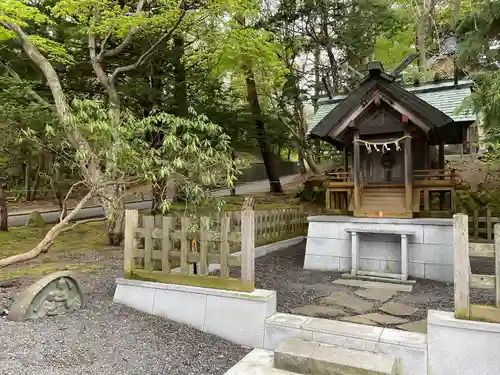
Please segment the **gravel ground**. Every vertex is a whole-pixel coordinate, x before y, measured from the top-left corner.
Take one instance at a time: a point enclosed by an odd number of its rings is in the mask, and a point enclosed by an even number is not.
[[[104,268],[98,273],[86,273],[79,276],[88,299],[84,309],[68,316],[56,317],[16,324],[0,317],[0,375],[71,375],[95,374],[104,375],[178,375],[199,375],[223,374],[251,350],[185,326],[112,303],[116,277],[120,276],[122,268],[122,250],[80,253],[74,262],[102,264]],[[290,312],[293,308],[310,304],[317,304],[320,298],[337,291],[353,292],[356,288],[336,285],[331,282],[340,277],[340,273],[303,270],[304,244],[260,258],[256,262],[256,287],[277,290],[279,312]],[[411,320],[424,319],[427,309],[453,310],[453,284],[418,280],[412,293],[399,293],[394,299],[417,306],[420,310]],[[33,281],[28,279],[0,282],[0,309],[9,308],[18,291]],[[494,291],[473,290],[471,298],[474,303],[494,304]],[[473,264],[473,273],[489,273],[492,265],[487,261],[476,260]],[[236,270],[232,270],[233,276],[238,276]]]
[[[113,375],[211,375],[221,375],[240,360],[251,349],[239,346],[189,327],[112,303],[116,277],[120,275],[122,264],[121,251],[108,252],[104,258],[101,254],[85,254],[86,260],[91,260],[94,256],[96,262],[103,262],[105,257],[106,266],[100,274],[84,274],[79,277],[88,298],[84,309],[71,315],[50,318],[17,324],[0,317],[0,375],[82,375],[86,374]],[[32,282],[28,280],[20,280],[8,288],[0,288],[0,303],[7,304],[21,287]]]
[[[319,304],[319,299],[336,291],[344,291],[348,293],[352,293],[360,288],[350,287],[332,284],[332,281],[340,277],[340,273],[304,270],[303,266],[305,245],[302,244],[283,251],[274,253],[258,259],[256,263],[256,281],[257,287],[265,289],[275,289],[278,293],[278,311],[288,313],[295,307],[313,304]],[[453,283],[447,283],[418,279],[411,293],[401,292],[392,300],[410,304],[418,308],[419,312],[410,319],[412,321],[426,318],[427,310],[435,310],[454,311],[454,292]],[[495,294],[494,290],[471,289],[471,301],[476,304],[495,305]],[[472,263],[472,273],[491,273],[491,261],[487,259],[475,259]],[[381,304],[375,304],[373,311],[376,311]]]

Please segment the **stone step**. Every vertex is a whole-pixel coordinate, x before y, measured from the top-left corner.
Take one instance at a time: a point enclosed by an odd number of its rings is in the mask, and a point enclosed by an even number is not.
[[[366,217],[379,218],[379,212],[382,211],[384,218],[412,218],[414,213],[410,210],[392,211],[391,210],[387,211],[386,207],[382,207],[377,210],[369,209],[371,210],[364,210],[362,206],[360,210],[356,210],[354,214],[357,217]]]
[[[371,281],[377,281],[389,283],[400,284],[408,285],[412,285],[416,283],[416,280],[402,280],[394,278],[384,277],[371,276],[361,275],[352,276],[350,273],[343,273],[340,278],[347,279],[353,279]]]
[[[254,363],[242,362],[232,367],[229,371],[223,375],[302,375],[297,373],[272,367]]]
[[[274,368],[274,352],[262,349],[254,349],[239,362],[223,375],[299,375],[299,374],[284,370]]]
[[[396,371],[397,363],[395,358],[389,356],[377,354],[372,352],[354,350],[336,346],[310,341],[306,341],[295,338],[284,341],[276,349],[274,355],[274,367],[280,369],[308,375],[396,375]]]

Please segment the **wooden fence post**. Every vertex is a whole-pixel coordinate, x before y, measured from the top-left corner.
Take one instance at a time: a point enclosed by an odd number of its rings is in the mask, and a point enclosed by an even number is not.
[[[463,214],[455,214],[453,217],[453,236],[454,258],[454,282],[455,304],[455,318],[460,319],[468,319],[470,315],[469,299],[470,283],[470,272],[469,249],[468,215]]]
[[[171,266],[169,256],[172,249],[172,245],[170,236],[170,232],[173,227],[173,222],[172,217],[162,217],[162,255],[163,253],[162,260],[162,272],[171,272]]]
[[[494,244],[495,260],[496,292],[496,307],[500,309],[500,223],[498,223],[494,225]]]
[[[230,229],[230,217],[224,216],[222,219],[220,229],[221,227],[220,240],[220,277],[224,278],[228,278],[230,275],[230,271],[228,263],[228,259],[230,254],[230,249],[228,240],[228,236]]]
[[[154,226],[154,216],[143,216],[144,224],[144,270],[153,270],[153,237],[152,237]]]
[[[254,284],[255,262],[255,217],[254,204],[252,204],[253,198],[246,198],[241,215],[241,280],[244,286],[253,290],[255,283]]]
[[[199,274],[203,276],[208,275],[208,239],[210,227],[210,217],[202,217],[200,221],[200,247]]]
[[[138,224],[138,210],[125,210],[125,222],[124,245],[124,272],[125,276],[130,275],[132,271],[135,267],[134,255],[134,251],[136,247],[136,231]]]
[[[190,269],[188,261],[188,253],[190,248],[190,244],[188,240],[188,233],[189,229],[190,221],[188,217],[182,216],[181,219],[180,243],[181,245],[180,262],[181,274],[189,274]]]
[[[473,236],[474,238],[478,238],[479,236],[479,212],[477,208],[473,210]]]

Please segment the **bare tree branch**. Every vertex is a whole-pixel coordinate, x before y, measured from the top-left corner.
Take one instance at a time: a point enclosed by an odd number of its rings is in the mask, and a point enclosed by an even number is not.
[[[138,28],[134,27],[129,30],[127,35],[122,42],[115,48],[111,50],[106,50],[105,47],[110,36],[109,33],[104,40],[101,45],[101,51],[97,57],[97,61],[102,62],[104,57],[110,57],[115,56],[119,54],[129,45],[136,33]],[[137,15],[142,11],[145,1],[146,0],[139,0],[135,13]]]
[[[54,110],[54,106],[49,103],[44,99],[29,86],[28,85],[27,89],[29,93],[37,102],[43,106],[52,110]],[[1,62],[0,61],[0,65],[4,67],[7,71],[10,76],[15,79],[18,83],[22,83],[23,81],[22,79],[17,72],[9,66]]]
[[[154,54],[159,46],[165,41],[170,39],[175,31],[178,27],[186,14],[186,11],[182,10],[175,24],[165,33],[146,51],[137,59],[135,63],[120,67],[116,68],[110,78],[110,81],[113,82],[117,75],[137,68],[143,64],[150,56]]]
[[[101,59],[96,54],[96,34],[89,34],[88,41],[89,52],[92,66],[97,77],[102,85],[109,91],[109,79],[101,64]]]

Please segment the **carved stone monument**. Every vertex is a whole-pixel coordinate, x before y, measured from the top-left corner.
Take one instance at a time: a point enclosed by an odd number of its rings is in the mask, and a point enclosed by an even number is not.
[[[84,298],[81,288],[73,273],[68,271],[62,271],[53,273],[41,279],[20,293],[10,310],[8,316],[8,320],[19,321],[41,318],[48,316],[53,316],[66,314],[83,307]]]

